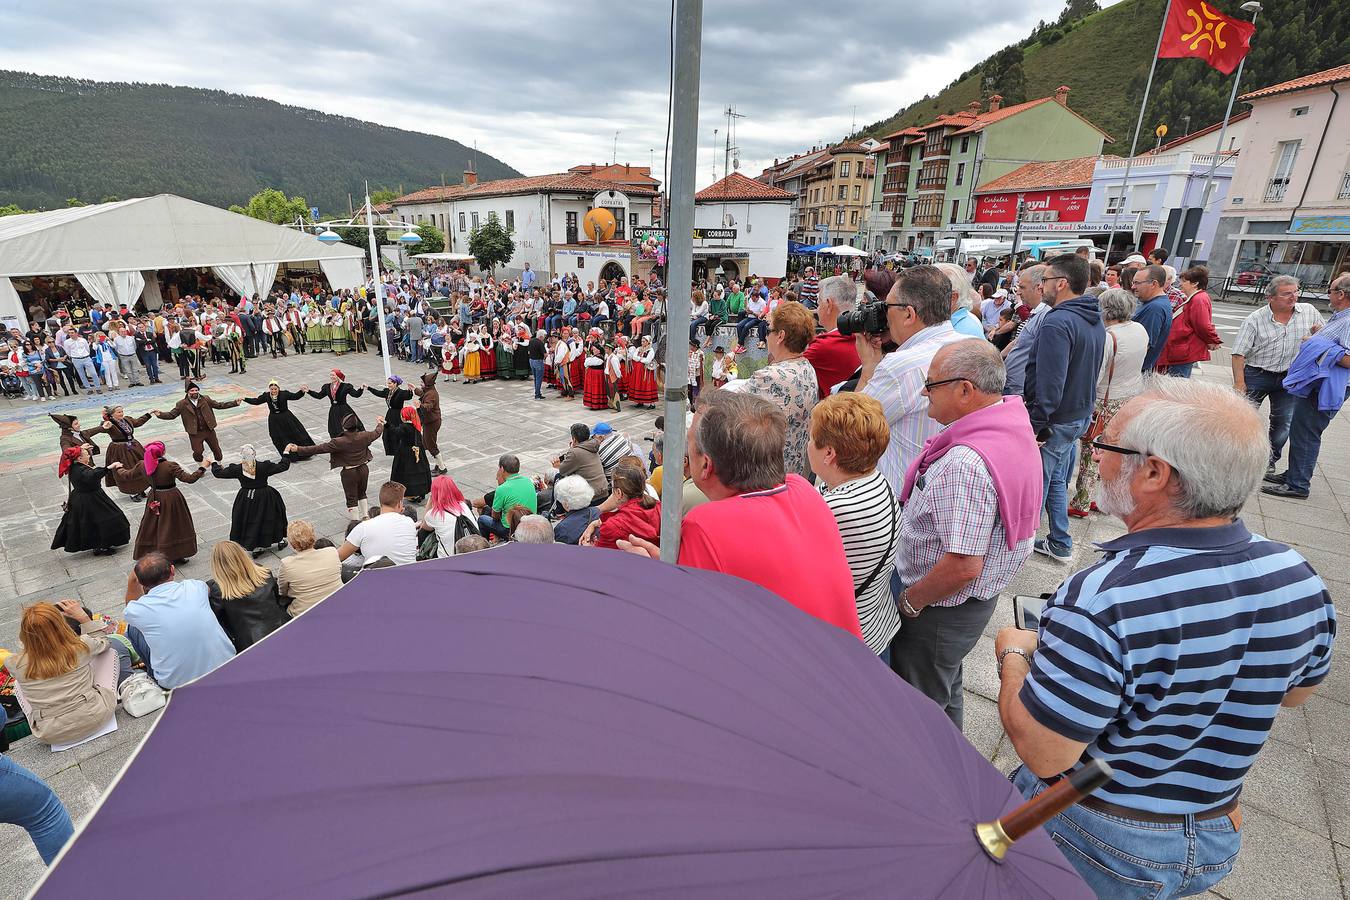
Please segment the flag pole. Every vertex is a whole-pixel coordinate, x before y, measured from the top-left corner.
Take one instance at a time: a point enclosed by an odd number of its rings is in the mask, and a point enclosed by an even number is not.
[[[1171,0],[1167,0],[1148,76],[1128,159],[1121,186],[1121,206],[1128,201],[1128,183],[1144,117],[1163,37],[1166,30],[1170,12]],[[1109,265],[1111,252],[1120,215],[1119,204],[1112,220],[1111,229],[1106,250],[1103,259]]]
[[[1210,165],[1200,197],[1201,221],[1208,208],[1210,191],[1223,149],[1227,129],[1241,80],[1246,58],[1250,52],[1250,48],[1240,61],[1236,73],[1219,135],[1215,153]],[[1244,4],[1244,9],[1251,7],[1252,17],[1250,22],[1254,25],[1262,7],[1259,3]],[[1182,213],[1178,221],[1179,237],[1184,234],[1186,209],[1187,204],[1183,203]],[[1194,240],[1190,248],[1194,251]],[[1189,265],[1190,256],[1186,258]],[[1197,233],[1199,229],[1199,223],[1197,223]]]

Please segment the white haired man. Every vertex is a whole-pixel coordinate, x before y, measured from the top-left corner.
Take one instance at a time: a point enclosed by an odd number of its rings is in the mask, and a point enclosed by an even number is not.
[[[847,276],[832,276],[819,282],[818,305],[816,309],[816,318],[824,333],[814,337],[802,355],[815,368],[820,400],[829,395],[833,387],[847,380],[858,370],[860,363],[853,336],[841,335],[837,328],[838,316],[855,308],[858,296],[858,286]]]
[[[1044,607],[1038,633],[1006,627],[996,636],[1000,719],[1023,763],[1012,775],[1013,783],[1030,798],[1088,759],[1100,759],[1114,768],[1116,779],[1045,825],[1078,872],[1099,896],[1173,896],[1206,892],[1228,873],[1239,850],[1241,815],[1237,802],[1245,777],[1269,735],[1279,708],[1301,705],[1329,673],[1337,611],[1322,581],[1297,551],[1249,532],[1237,515],[1262,477],[1269,449],[1260,415],[1242,396],[1221,385],[1164,377],[1122,407],[1092,446],[1101,468],[1096,505],[1125,522],[1128,534],[1101,545],[1105,558],[1066,581]]]

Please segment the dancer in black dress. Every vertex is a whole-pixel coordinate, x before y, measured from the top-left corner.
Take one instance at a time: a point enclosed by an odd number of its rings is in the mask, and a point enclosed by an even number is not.
[[[401,411],[406,403],[413,398],[413,391],[403,388],[403,379],[399,376],[393,375],[388,378],[385,388],[369,387],[370,392],[376,396],[387,399],[388,410],[384,417],[387,423],[398,423],[401,418]],[[394,446],[391,429],[387,427],[382,437],[382,442],[385,454],[391,457],[394,453]],[[363,385],[363,391],[368,386]],[[414,493],[409,489],[409,495]]]
[[[135,438],[135,429],[145,424],[151,417],[151,412],[135,418],[126,416],[122,406],[116,405],[103,408],[104,429],[110,438],[106,458],[110,470],[104,485],[110,487],[116,486],[122,494],[129,495],[132,501],[139,502],[146,500],[145,492],[149,485],[149,479],[137,470],[137,464],[143,461],[144,447]],[[121,463],[121,468],[114,471],[110,465],[115,462]]]
[[[364,388],[357,389],[345,382],[345,375],[341,370],[334,368],[331,373],[330,382],[318,391],[307,391],[308,395],[316,399],[329,399],[330,403],[327,426],[330,438],[337,438],[344,433],[343,423],[348,416],[356,417],[356,431],[364,431],[364,426],[348,402],[348,398],[362,396]],[[293,442],[300,446],[312,444],[312,440],[305,442]]]
[[[95,555],[112,555],[117,547],[128,543],[130,539],[129,522],[104,491],[101,482],[111,468],[115,472],[122,464],[114,462],[108,467],[93,467],[87,446],[75,446],[63,451],[58,473],[59,477],[69,477],[70,490],[63,515],[54,535],[51,549],[63,548],[68,554],[92,549]]]
[[[269,435],[277,451],[285,458],[284,448],[291,443],[303,446],[311,445],[313,441],[306,429],[293,412],[289,411],[289,402],[302,399],[307,391],[307,385],[301,385],[298,391],[283,391],[278,381],[274,379],[268,382],[268,390],[254,398],[243,398],[244,402],[250,405],[268,404],[268,425]]]
[[[218,462],[211,465],[213,477],[240,481],[241,485],[232,506],[230,539],[251,552],[256,556],[266,549],[284,543],[288,521],[284,502],[279,492],[267,483],[270,477],[290,469],[290,461],[284,458],[278,462],[267,460],[257,461],[255,446],[248,444],[241,448],[242,462],[222,467]]]
[[[406,499],[413,503],[420,502],[430,490],[431,478],[427,452],[424,444],[422,426],[418,410],[413,407],[404,407],[401,412],[401,421],[386,424],[385,436],[393,435],[392,441],[394,448],[390,480],[404,485]]]

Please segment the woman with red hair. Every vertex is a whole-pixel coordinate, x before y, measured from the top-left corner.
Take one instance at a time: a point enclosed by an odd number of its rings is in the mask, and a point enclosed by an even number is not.
[[[437,557],[453,556],[455,543],[462,537],[480,534],[477,524],[477,515],[450,475],[439,475],[432,480],[426,512],[418,527],[428,532],[436,532]]]
[[[165,446],[160,440],[146,444],[144,458],[137,468],[150,479],[148,497],[133,549],[133,558],[138,560],[153,551],[158,551],[176,563],[182,563],[198,552],[195,525],[186,499],[177,487],[177,483],[193,483],[202,478],[212,461],[208,456],[190,475],[175,462],[165,457]]]
[[[129,521],[103,490],[102,482],[110,473],[121,469],[121,463],[113,462],[107,467],[93,467],[87,446],[77,446],[63,449],[57,475],[69,478],[70,490],[63,514],[51,544],[51,549],[63,548],[68,554],[91,549],[95,555],[112,555],[116,547],[129,543]]]
[[[401,421],[386,423],[385,436],[389,438],[393,459],[390,480],[404,485],[406,500],[415,503],[420,502],[430,490],[431,478],[428,454],[424,443],[423,428],[418,410],[414,406],[402,407],[400,414]]]

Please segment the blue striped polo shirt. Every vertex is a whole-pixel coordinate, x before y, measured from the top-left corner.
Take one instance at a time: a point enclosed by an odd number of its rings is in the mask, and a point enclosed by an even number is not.
[[[1100,798],[1128,808],[1163,814],[1191,814],[1217,807],[1235,796],[1269,733],[1283,697],[1291,688],[1317,685],[1328,673],[1336,625],[1335,608],[1323,582],[1299,554],[1285,545],[1251,534],[1240,520],[1220,527],[1141,530],[1101,545],[1103,560],[1068,579],[1046,605],[1031,670],[1018,696],[1034,719],[1052,731],[1088,745],[1081,760],[1102,759],[1115,770],[1116,779],[1098,792]]]

